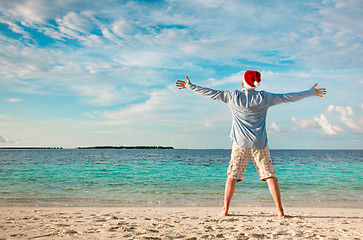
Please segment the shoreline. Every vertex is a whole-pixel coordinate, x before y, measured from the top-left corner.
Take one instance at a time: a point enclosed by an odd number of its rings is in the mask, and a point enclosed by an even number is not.
[[[3,213],[4,211],[12,209],[17,210],[23,209],[30,210],[48,210],[74,210],[78,209],[89,210],[108,211],[115,210],[128,210],[135,211],[154,210],[158,212],[178,211],[182,210],[186,212],[199,211],[208,212],[208,211],[212,213],[215,212],[215,217],[219,217],[223,218],[223,216],[218,216],[218,212],[222,209],[223,205],[219,206],[10,206],[12,207],[4,206],[0,206],[0,213]],[[286,211],[290,211],[294,214],[300,213],[305,214],[310,214],[317,213],[322,214],[326,216],[349,217],[348,215],[355,215],[363,220],[363,208],[329,207],[312,207],[302,206],[304,207],[296,206],[290,207],[284,206],[285,211],[287,212],[287,216],[291,217],[291,215]],[[229,217],[237,214],[237,212],[261,212],[265,211],[270,212],[272,216],[275,214],[276,208],[272,206],[236,206],[232,204],[230,208],[231,213]]]
[[[160,203],[154,202],[135,202],[112,200],[94,200],[86,199],[82,200],[78,199],[56,199],[58,200],[50,199],[0,199],[0,208],[10,207],[27,207],[34,208],[32,207],[58,208],[56,207],[65,208],[69,207],[92,208],[209,208],[223,208],[223,201],[213,202],[195,202],[191,203],[181,202],[164,202]],[[363,209],[363,203],[359,202],[350,202],[352,201],[344,202],[321,202],[318,204],[309,204],[301,202],[291,202],[285,201],[283,204],[284,208],[326,208]],[[239,208],[270,208],[275,206],[271,198],[271,202],[267,203],[257,203],[253,204],[247,203],[232,202],[232,206]]]
[[[9,207],[0,207],[0,238],[53,239],[63,238],[68,239],[106,239],[110,238],[121,239],[243,239],[357,239],[363,238],[363,209],[353,208],[331,208],[285,207],[286,218],[277,218],[275,207],[242,207],[232,206],[230,210],[230,216],[221,217],[216,214],[222,209],[218,207]]]

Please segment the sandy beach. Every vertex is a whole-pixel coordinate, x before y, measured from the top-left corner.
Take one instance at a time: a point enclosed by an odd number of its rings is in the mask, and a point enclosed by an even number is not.
[[[231,209],[231,215],[226,217],[216,216],[220,208],[214,207],[140,207],[134,208],[126,207],[5,207],[0,207],[0,239],[131,239],[363,239],[363,209],[351,208],[286,208],[287,217],[283,218],[276,217],[275,208],[263,207],[236,207]]]

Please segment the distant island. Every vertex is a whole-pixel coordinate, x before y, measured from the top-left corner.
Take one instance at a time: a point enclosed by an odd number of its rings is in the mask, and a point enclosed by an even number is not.
[[[73,149],[174,149],[174,147],[168,146],[170,147],[158,146],[94,146],[90,147],[77,147]],[[63,149],[63,147],[0,147],[0,150],[30,150],[37,149],[41,150],[48,149]]]
[[[92,147],[78,147],[75,149],[174,149],[174,147],[154,146],[96,146]]]
[[[63,147],[0,147],[0,149],[13,150],[13,149],[18,150],[18,149],[23,150],[23,149],[26,150],[41,149],[63,149]]]

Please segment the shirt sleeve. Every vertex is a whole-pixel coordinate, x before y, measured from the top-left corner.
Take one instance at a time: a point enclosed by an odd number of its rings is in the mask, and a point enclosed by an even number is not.
[[[268,97],[268,101],[270,106],[273,106],[282,103],[294,102],[302,99],[308,97],[313,96],[317,96],[316,92],[314,88],[312,88],[310,89],[305,91],[293,93],[279,94],[270,93],[266,93]]]
[[[228,103],[229,99],[229,92],[227,91],[215,90],[208,88],[201,87],[193,84],[189,81],[186,85],[185,87],[190,90],[200,95],[214,100],[218,100],[225,103]]]

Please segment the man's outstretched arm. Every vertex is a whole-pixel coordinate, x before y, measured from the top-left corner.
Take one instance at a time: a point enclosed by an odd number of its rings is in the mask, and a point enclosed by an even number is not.
[[[214,100],[218,100],[223,102],[226,103],[228,102],[228,95],[229,97],[228,91],[224,91],[216,90],[211,89],[198,86],[195,85],[191,83],[187,75],[186,77],[186,81],[178,80],[176,81],[176,85],[179,89],[183,89],[186,88],[200,95]]]
[[[317,84],[317,83],[310,89],[305,91],[292,93],[281,94],[267,93],[268,97],[269,106],[273,106],[282,103],[294,102],[310,96],[316,96],[323,97],[327,92],[325,88],[316,88]]]

